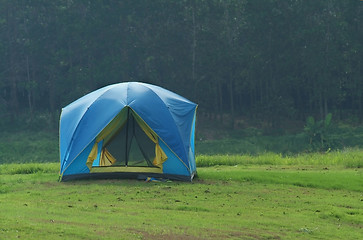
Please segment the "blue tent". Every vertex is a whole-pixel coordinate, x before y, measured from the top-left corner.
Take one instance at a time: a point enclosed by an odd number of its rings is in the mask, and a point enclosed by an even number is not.
[[[134,82],[109,85],[84,96],[62,109],[60,121],[60,179],[64,181],[78,178],[101,177],[134,177],[138,178],[159,177],[191,181],[196,173],[194,142],[196,114],[197,105],[181,96],[157,86],[149,84]]]

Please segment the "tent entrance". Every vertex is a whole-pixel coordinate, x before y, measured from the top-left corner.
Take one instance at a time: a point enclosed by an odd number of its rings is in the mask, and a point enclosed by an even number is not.
[[[151,167],[155,166],[151,163],[155,157],[155,143],[150,140],[150,139],[144,132],[136,121],[131,111],[128,107],[127,112],[127,118],[126,122],[123,127],[116,132],[109,142],[105,144],[104,149],[105,147],[108,151],[116,160],[113,166],[128,166]]]
[[[104,129],[96,138],[96,142],[88,158],[87,165],[90,168],[91,172],[98,171],[133,171],[129,167],[153,168],[155,169],[150,171],[160,172],[163,163],[167,158],[165,154],[161,149],[158,143],[158,137],[142,119],[129,107],[125,107]],[[105,167],[111,167],[112,169],[106,170]],[[143,168],[143,172],[148,171]]]

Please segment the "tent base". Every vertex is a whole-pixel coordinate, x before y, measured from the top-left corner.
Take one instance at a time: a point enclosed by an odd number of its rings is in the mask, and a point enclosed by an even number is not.
[[[192,182],[194,175],[194,173],[190,176],[171,174],[150,173],[146,172],[138,172],[140,173],[132,172],[97,172],[93,173],[77,174],[67,175],[63,175],[59,180],[64,182],[67,181],[78,180],[101,179],[131,179],[146,180],[148,177],[166,179],[175,180],[179,181]]]
[[[161,169],[157,167],[134,167],[116,166],[103,166],[99,167],[92,167],[90,171],[92,173],[109,172],[107,173],[114,172],[130,172],[141,173],[139,172],[148,173],[157,173],[162,174],[162,169]]]

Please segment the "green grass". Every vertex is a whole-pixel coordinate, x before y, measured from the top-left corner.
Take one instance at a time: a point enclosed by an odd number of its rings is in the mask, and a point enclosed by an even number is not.
[[[305,165],[322,166],[326,165],[331,166],[343,166],[349,168],[363,168],[363,150],[359,149],[346,149],[342,151],[334,151],[326,153],[306,153],[294,155],[285,155],[269,152],[256,155],[247,154],[239,155],[198,155],[196,158],[197,166],[204,166],[227,165],[231,166],[236,165],[288,165],[292,166],[295,165]]]
[[[59,152],[58,137],[56,132],[41,131],[37,132],[33,131],[26,131],[22,132],[3,132],[0,136],[0,163],[9,163],[50,162],[54,162],[59,161]]]
[[[306,139],[302,136],[287,135],[285,136],[261,136],[257,135],[255,136],[241,136],[238,138],[228,137],[221,139],[204,140],[203,138],[196,141],[196,148],[198,153],[203,154],[215,155],[216,154],[252,154],[254,155],[262,153],[266,151],[276,152],[285,154],[298,153],[304,151],[309,147]]]
[[[5,174],[9,175],[20,174],[24,174],[45,173],[52,173],[59,172],[59,164],[51,163],[28,163],[24,164],[6,164],[0,165],[0,175],[5,175]]]
[[[320,168],[309,166],[305,166],[293,167],[289,166],[267,167],[263,168],[260,166],[214,166],[216,167],[200,168],[198,174],[203,179],[215,179],[227,181],[252,182],[266,184],[272,183],[273,184],[280,184],[324,189],[331,190],[342,189],[340,190],[359,191],[363,191],[363,170],[358,169],[326,168],[328,167]]]
[[[196,141],[198,176],[193,183],[172,182],[150,183],[132,180],[100,180],[78,181],[63,183],[58,182],[59,163],[57,134],[53,132],[19,132],[14,134],[4,133],[0,138],[0,200],[0,239],[179,239],[360,239],[362,235],[363,221],[363,149],[351,148],[323,153],[306,153],[296,137],[248,136],[238,139],[231,135],[229,139]],[[362,138],[353,139],[347,146],[355,146]]]
[[[358,239],[362,236],[363,218],[363,170],[359,168],[346,168],[342,165],[274,165],[240,164],[236,166],[218,165],[198,168],[198,178],[192,183],[172,182],[149,183],[133,180],[93,180],[58,183],[58,163],[38,164],[0,164],[0,239],[189,239]]]

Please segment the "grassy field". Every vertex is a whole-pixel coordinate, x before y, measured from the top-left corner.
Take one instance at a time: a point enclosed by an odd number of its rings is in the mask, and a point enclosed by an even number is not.
[[[198,159],[198,177],[193,183],[171,182],[148,183],[134,180],[95,180],[58,183],[58,163],[0,164],[0,239],[184,239],[360,239],[363,235],[363,170],[350,164],[344,164],[343,160],[328,164],[329,154],[322,155],[311,155],[308,164],[301,164],[298,156],[287,160],[280,156],[274,156],[276,163],[267,163],[257,156],[250,156],[246,162],[245,156],[231,158],[227,156],[204,156]],[[350,157],[357,158],[358,164],[362,164],[361,151],[350,151]],[[344,159],[343,153],[333,153]]]
[[[58,138],[56,132],[27,132],[5,133],[0,136],[0,239],[202,239],[363,239],[363,150],[359,148],[361,144],[363,131],[357,128],[354,135],[340,133],[336,135],[336,139],[342,139],[343,148],[322,153],[313,153],[303,150],[307,147],[301,135],[279,136],[263,136],[258,133],[236,133],[240,138],[232,134],[222,139],[211,139],[200,138],[196,143],[197,155],[198,177],[193,183],[173,182],[148,183],[134,180],[94,180],[58,183]]]
[[[349,168],[363,168],[363,150],[357,149],[346,149],[342,151],[336,151],[325,153],[307,153],[289,156],[270,152],[262,153],[258,155],[243,154],[241,155],[197,155],[197,164],[204,167],[218,165],[230,165],[228,166],[239,165],[283,165],[298,166],[309,165],[322,166],[326,165],[331,166],[343,166]]]

